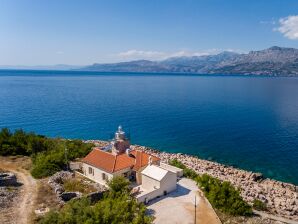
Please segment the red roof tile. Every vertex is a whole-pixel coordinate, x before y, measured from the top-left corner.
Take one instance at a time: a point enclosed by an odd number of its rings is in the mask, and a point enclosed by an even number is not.
[[[153,163],[161,160],[157,157],[149,154],[145,152],[138,150],[133,150],[130,152],[134,157],[135,155],[136,161],[135,165],[133,169],[137,171],[138,170],[143,167],[148,165],[150,155],[152,159],[152,161]]]
[[[150,155],[152,158],[152,162],[155,162],[160,160],[159,158],[141,151],[137,150],[133,150],[130,152],[133,156],[134,157],[129,156],[126,154],[114,155],[108,152],[106,152],[98,148],[94,148],[82,161],[85,163],[106,171],[106,172],[113,173],[130,167],[134,169],[136,171],[143,167],[148,165]]]
[[[94,148],[82,161],[88,164],[93,166],[104,170],[110,173],[113,173],[133,166],[135,162],[133,158],[129,157],[125,154],[118,155],[114,155],[110,153],[101,150],[97,148]]]

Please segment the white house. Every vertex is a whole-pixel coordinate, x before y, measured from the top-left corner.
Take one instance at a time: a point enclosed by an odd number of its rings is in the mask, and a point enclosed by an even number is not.
[[[129,140],[125,137],[125,133],[119,125],[114,138],[109,145],[103,148],[95,147],[82,161],[81,170],[83,175],[94,181],[104,185],[115,176],[122,175],[138,185],[134,190],[135,190],[137,200],[141,202],[147,202],[152,199],[166,194],[176,189],[177,178],[183,175],[183,171],[180,169],[166,164],[160,163],[160,158],[157,157],[140,150],[131,150]]]
[[[155,198],[163,195],[167,195],[169,193],[175,190],[176,190],[177,177],[177,173],[164,169],[159,166],[153,165],[148,165],[142,172],[142,183],[139,190],[140,193],[136,197],[139,202],[143,202],[147,203],[149,201]]]
[[[115,134],[115,137],[108,147],[102,148],[95,147],[82,161],[82,171],[83,175],[101,184],[106,185],[106,181],[111,178],[115,176],[120,175],[126,177],[132,181],[136,181],[137,185],[142,183],[142,178],[141,171],[147,167],[149,163],[157,165],[161,164],[160,163],[160,159],[143,151],[137,150],[130,150],[130,145],[128,139],[126,139],[125,134],[120,125],[118,129]]]

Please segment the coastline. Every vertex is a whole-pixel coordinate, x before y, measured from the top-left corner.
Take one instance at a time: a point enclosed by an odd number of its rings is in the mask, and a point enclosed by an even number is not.
[[[289,219],[298,221],[298,186],[291,184],[263,177],[262,174],[252,172],[230,166],[224,165],[219,163],[198,158],[198,157],[180,153],[170,153],[147,147],[138,145],[132,145],[131,148],[145,151],[161,158],[161,161],[167,163],[173,159],[177,159],[186,165],[187,167],[192,169],[199,174],[205,173],[222,181],[228,181],[240,189],[242,198],[249,203],[252,204],[253,200],[257,199],[266,203],[268,209],[267,213],[277,215]],[[90,142],[100,147],[105,145],[109,142],[98,140],[87,140],[83,142]]]

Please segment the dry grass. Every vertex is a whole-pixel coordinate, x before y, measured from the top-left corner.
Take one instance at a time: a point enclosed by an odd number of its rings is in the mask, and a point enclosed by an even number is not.
[[[30,157],[24,156],[9,156],[3,157],[5,156],[0,156],[1,167],[0,169],[4,170],[4,172],[7,166],[7,170],[8,169],[12,167],[14,168],[17,167],[17,170],[23,169],[28,171],[30,170],[32,166],[32,162]]]
[[[83,179],[81,178],[72,178],[74,179],[65,180],[63,184],[65,191],[74,192],[80,192],[84,194],[88,194],[89,193],[94,192],[97,190],[92,185],[85,183]]]
[[[42,205],[49,208],[54,209],[59,207],[59,202],[55,193],[48,183],[48,178],[44,179],[41,179],[38,183],[37,189],[37,193],[36,204],[40,206]]]

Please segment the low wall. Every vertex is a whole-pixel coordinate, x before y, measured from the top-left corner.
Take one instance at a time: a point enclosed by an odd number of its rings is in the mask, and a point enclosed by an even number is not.
[[[176,173],[178,179],[179,178],[183,176],[183,169],[178,168],[174,166],[170,165],[166,163],[161,162],[160,165],[160,167],[169,171]]]
[[[153,189],[152,191],[144,192],[144,194],[138,197],[137,198],[138,202],[142,202],[146,204],[147,203],[151,200],[159,196],[162,196],[163,194],[162,190],[160,188],[158,189]]]

